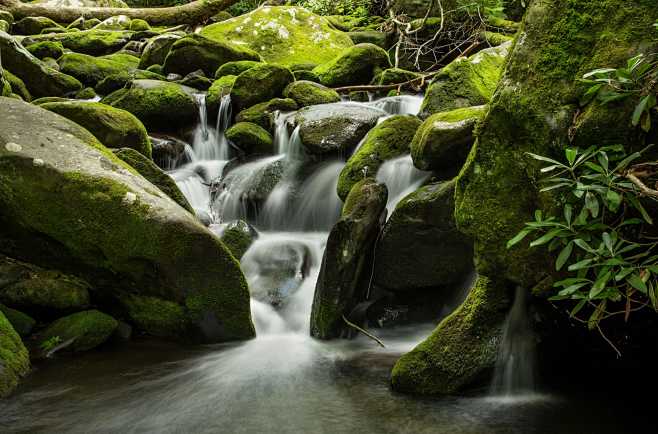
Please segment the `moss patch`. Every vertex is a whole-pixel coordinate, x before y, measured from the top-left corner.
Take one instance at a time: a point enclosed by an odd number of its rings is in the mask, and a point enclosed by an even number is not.
[[[287,85],[294,81],[294,77],[291,71],[287,68],[281,66],[275,65],[262,64],[249,69],[241,73],[236,79],[231,90],[232,102],[235,108],[239,111],[259,103],[271,100],[273,98],[281,96],[283,91]]]
[[[95,57],[88,55],[76,53],[67,53],[59,58],[60,71],[76,78],[82,82],[86,86],[94,87],[101,81],[108,76],[123,73],[127,73],[137,68],[138,59],[129,55],[115,55],[109,58]],[[134,62],[126,60],[134,58]]]
[[[141,330],[152,336],[175,338],[183,338],[189,331],[190,325],[187,320],[184,308],[180,305],[176,303],[154,297],[129,294],[125,294],[120,297],[120,303],[124,308],[131,323]]]
[[[0,311],[0,368],[0,398],[6,397],[14,390],[22,376],[26,375],[30,368],[29,357],[28,353],[21,339],[3,313]]]
[[[50,339],[58,339],[63,344],[69,342],[71,343],[64,348],[68,351],[78,352],[87,351],[96,347],[104,343],[111,335],[118,326],[118,322],[113,317],[96,310],[88,310],[90,311],[79,312],[59,319],[51,324],[40,334],[38,342],[40,346]]]
[[[339,94],[335,91],[319,84],[309,81],[295,81],[287,86],[283,91],[283,95],[287,98],[293,99],[300,107],[304,107],[312,105],[339,102],[341,99]]]
[[[381,48],[372,44],[364,43],[346,49],[332,60],[315,68],[313,71],[319,77],[322,84],[332,87],[339,86],[346,86],[370,83],[374,76],[384,69],[390,68],[390,62],[387,52]]]

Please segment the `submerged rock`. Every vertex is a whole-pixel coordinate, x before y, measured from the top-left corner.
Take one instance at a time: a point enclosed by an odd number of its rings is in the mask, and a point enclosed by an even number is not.
[[[286,87],[283,92],[284,97],[293,99],[300,107],[304,107],[314,105],[339,102],[341,99],[339,94],[335,91],[313,82],[300,80],[301,81],[295,81]]]
[[[485,106],[476,106],[432,115],[424,122],[416,134],[411,145],[411,154],[416,167],[423,170],[448,171],[461,168],[464,163],[474,141],[474,131],[477,123],[481,120],[485,113]]]
[[[295,117],[295,122],[300,128],[300,136],[307,152],[313,155],[349,153],[376,124],[378,119],[387,114],[383,110],[358,104],[341,103],[307,107],[299,111]]]
[[[290,67],[298,63],[307,62],[318,64],[324,63],[339,55],[342,50],[353,45],[349,37],[345,34],[330,27],[326,18],[314,14],[303,8],[287,6],[281,7],[263,6],[249,13],[208,26],[201,30],[201,35],[220,42],[228,40],[250,48],[258,53],[269,63],[275,63]]]
[[[381,165],[386,161],[408,153],[410,144],[421,122],[416,116],[399,115],[387,119],[370,130],[363,143],[359,148],[348,160],[339,177],[337,191],[340,198],[345,200],[353,186],[363,178],[376,175]]]
[[[67,94],[76,92],[82,89],[82,84],[75,78],[55,70],[47,66],[19,44],[13,37],[4,32],[0,32],[0,51],[2,51],[2,65],[16,74],[22,79],[32,96],[36,98],[48,96],[63,96]]]
[[[68,102],[53,102],[41,104],[41,107],[65,117],[84,127],[89,131],[93,131],[94,136],[105,146],[109,148],[131,148],[150,159],[152,154],[150,141],[146,130],[141,122],[135,116],[128,112],[105,104],[93,102],[70,101]]]
[[[363,43],[347,49],[334,59],[315,68],[313,71],[320,79],[321,83],[326,86],[334,87],[339,86],[346,86],[370,83],[374,76],[381,71],[391,67],[387,51],[373,44]]]
[[[54,351],[63,350],[75,352],[81,352],[90,350],[106,342],[118,326],[118,322],[112,317],[97,310],[90,310],[88,311],[80,312],[58,319],[48,326],[39,336],[38,344],[41,350],[47,355],[51,355]]]
[[[328,339],[340,337],[345,327],[343,316],[348,317],[354,307],[365,298],[365,286],[361,280],[373,246],[386,215],[387,190],[385,184],[377,184],[374,179],[369,178],[361,181],[354,186],[348,197],[340,219],[331,230],[328,240],[316,286],[311,315],[311,335],[320,339]]]
[[[243,72],[236,78],[231,91],[232,102],[236,110],[240,111],[259,103],[265,102],[282,95],[283,91],[289,83],[294,82],[294,77],[291,71],[287,68],[278,65],[260,64]]]
[[[0,310],[0,365],[3,369],[0,369],[0,399],[8,396],[16,387],[21,377],[27,374],[30,368],[29,355],[21,339],[3,313]]]
[[[221,242],[192,216],[105,148],[85,129],[60,116],[35,106],[4,97],[0,102],[0,189],[0,233],[3,249],[10,249],[21,258],[35,257],[41,263],[57,263],[66,268],[83,272],[102,291],[112,294],[117,287],[175,302],[184,308],[190,328],[180,332],[195,340],[214,342],[253,337],[254,330],[250,315],[248,289],[238,264]]]

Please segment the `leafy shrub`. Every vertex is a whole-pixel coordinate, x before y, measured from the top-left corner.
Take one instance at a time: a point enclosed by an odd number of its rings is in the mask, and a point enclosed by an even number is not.
[[[382,12],[384,0],[293,0],[291,3],[304,7],[317,14],[322,15],[348,15],[356,17],[366,17],[370,15],[375,15]]]

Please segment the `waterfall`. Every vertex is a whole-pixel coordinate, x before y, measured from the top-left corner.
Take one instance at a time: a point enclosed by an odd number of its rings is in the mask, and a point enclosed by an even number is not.
[[[411,95],[401,95],[397,96],[383,98],[370,103],[369,105],[379,108],[392,115],[403,115],[407,114],[418,115],[423,99],[422,95],[413,96]]]
[[[427,179],[431,173],[416,169],[410,155],[405,155],[400,157],[387,161],[381,166],[377,173],[376,177],[377,181],[386,184],[389,192],[387,204],[388,216],[391,216],[397,204],[405,197],[419,188]]]
[[[504,324],[504,330],[491,387],[491,395],[497,397],[510,398],[533,395],[535,391],[535,346],[534,337],[528,317],[526,302],[526,290],[517,286],[513,305]]]
[[[224,134],[230,123],[231,110],[230,105],[230,96],[223,97],[220,104],[220,109],[217,119],[216,128],[209,127],[207,117],[206,98],[206,94],[195,94],[197,104],[199,112],[198,118],[198,122],[194,130],[192,144],[196,158],[202,160],[228,160],[229,156],[229,146]]]

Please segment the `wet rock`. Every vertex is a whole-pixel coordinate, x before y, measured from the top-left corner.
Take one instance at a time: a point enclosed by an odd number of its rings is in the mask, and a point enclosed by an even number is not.
[[[151,137],[152,149],[152,154],[153,160],[158,166],[164,170],[171,170],[190,161],[185,152],[186,143],[173,137],[160,135]]]
[[[60,71],[76,78],[81,81],[85,86],[96,87],[98,83],[109,76],[124,73],[129,73],[137,68],[138,58],[130,55],[122,54],[117,54],[106,57],[97,57],[76,53],[66,53],[59,58]]]
[[[51,28],[64,28],[51,19],[46,17],[26,17],[13,24],[12,28],[13,34],[24,35],[39,35],[44,29]]]
[[[270,133],[258,125],[247,122],[238,122],[226,131],[226,138],[236,147],[248,156],[257,155],[270,155],[274,153],[273,144],[273,139]]]
[[[30,364],[28,352],[23,343],[20,337],[2,312],[0,312],[0,366],[4,367],[0,371],[0,399],[8,396],[16,387],[21,377],[27,374],[30,368]]]
[[[376,124],[379,118],[387,114],[383,111],[378,109],[357,104],[341,103],[323,105],[307,107],[299,111],[295,118],[295,122],[300,128],[300,135],[306,151],[312,155],[339,154],[348,154]]]
[[[222,241],[238,260],[240,259],[258,236],[257,231],[249,224],[242,220],[237,220],[227,224],[222,233],[220,238]]]
[[[339,102],[341,99],[339,94],[335,91],[319,84],[309,81],[295,81],[284,88],[283,95],[287,98],[291,98],[297,103],[299,107],[304,107],[313,105]]]
[[[278,65],[261,64],[242,72],[236,79],[231,91],[232,102],[236,110],[240,111],[259,103],[265,102],[282,95],[283,91],[289,83],[294,82],[294,77],[289,69]]]
[[[64,48],[61,42],[43,41],[26,46],[26,49],[37,58],[42,59],[49,57],[54,59],[58,59],[64,52]]]
[[[364,299],[367,286],[362,280],[372,248],[386,215],[387,190],[385,184],[377,184],[374,179],[368,178],[356,184],[348,197],[340,219],[331,230],[328,240],[316,286],[311,315],[311,335],[320,339],[329,339],[341,336],[345,327],[343,316],[347,317],[358,303]]]
[[[227,75],[215,80],[209,89],[206,99],[207,108],[210,116],[215,117],[220,107],[222,98],[225,96],[230,94],[234,83],[237,77],[232,75]]]
[[[153,65],[163,65],[166,57],[170,50],[173,44],[181,38],[180,35],[172,33],[165,33],[165,34],[157,36],[149,40],[143,50],[139,65],[139,69],[145,69]]]
[[[240,61],[234,61],[228,62],[220,66],[217,70],[215,74],[215,80],[225,76],[229,75],[233,75],[237,76],[246,71],[260,64],[260,62],[248,60],[244,60]]]
[[[95,90],[102,95],[107,95],[120,89],[127,87],[135,80],[147,79],[152,80],[162,80],[162,76],[153,72],[136,69],[132,70],[125,70],[118,73],[109,75],[104,78],[95,86]]]
[[[289,98],[275,98],[267,102],[257,104],[242,111],[236,116],[236,122],[250,122],[256,124],[265,129],[272,132],[274,125],[274,115],[276,111],[285,112],[291,112],[297,110],[298,106],[296,102]]]
[[[25,102],[30,102],[32,98],[24,82],[18,77],[13,74],[10,71],[6,70],[4,72],[4,77],[7,81],[11,87],[11,92],[21,97]]]
[[[57,351],[64,350],[74,352],[81,352],[90,350],[104,343],[118,327],[118,323],[115,319],[108,315],[96,310],[83,311],[59,319],[50,324],[40,335],[38,341],[38,346],[45,356],[49,356]]]
[[[130,41],[135,33],[128,31],[116,31],[92,29],[76,32],[69,32],[57,34],[49,34],[30,36],[26,38],[22,41],[26,46],[37,42],[48,41],[59,41],[67,49],[79,53],[97,56],[109,54],[118,51]]]
[[[22,337],[29,336],[33,329],[36,324],[36,322],[33,318],[26,314],[18,310],[9,307],[1,303],[0,304],[0,312],[5,315],[5,316],[17,333]]]
[[[179,84],[197,89],[203,91],[207,90],[212,86],[213,82],[205,76],[202,70],[198,70],[188,74],[180,80],[178,82]]]
[[[74,97],[75,99],[86,100],[90,100],[94,99],[98,96],[97,95],[94,89],[90,87],[88,87],[76,93]]]
[[[138,330],[152,336],[161,337],[172,337],[185,338],[185,331],[189,329],[188,320],[184,308],[177,303],[150,296],[143,296],[132,294],[123,294],[119,296],[119,302],[122,307],[127,318]]]
[[[374,44],[364,43],[348,48],[337,57],[330,61],[315,68],[313,72],[318,75],[322,84],[329,87],[346,86],[362,84],[369,84],[375,75],[377,75],[380,71],[391,67],[387,52]]]

